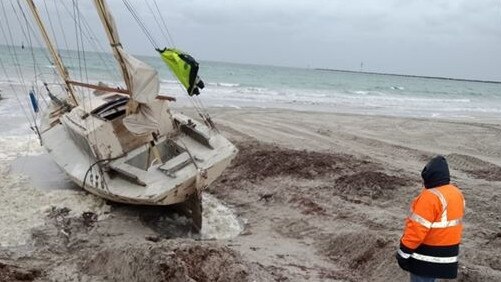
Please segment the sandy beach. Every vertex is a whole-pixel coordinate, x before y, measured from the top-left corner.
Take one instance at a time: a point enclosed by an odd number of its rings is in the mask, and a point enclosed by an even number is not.
[[[421,189],[420,171],[429,158],[436,154],[445,154],[451,169],[452,179],[463,191],[467,204],[458,281],[501,281],[501,156],[501,126],[491,121],[423,119],[249,108],[212,108],[211,112],[219,129],[239,146],[240,152],[232,165],[208,191],[236,215],[242,227],[241,233],[230,238],[206,240],[190,233],[184,218],[175,216],[175,209],[135,207],[106,203],[82,191],[65,189],[63,193],[38,189],[31,178],[12,165],[19,156],[11,152],[28,148],[38,156],[43,153],[36,146],[36,140],[2,140],[0,168],[2,207],[2,233],[26,238],[22,244],[4,244],[0,249],[0,281],[277,281],[406,281],[408,275],[397,266],[394,256],[411,200]],[[12,219],[27,210],[31,211],[22,222]],[[22,200],[25,194],[29,204]]]

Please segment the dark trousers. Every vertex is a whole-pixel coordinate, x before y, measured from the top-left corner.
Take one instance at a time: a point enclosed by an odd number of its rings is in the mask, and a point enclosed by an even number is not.
[[[410,274],[410,282],[435,282],[435,278],[421,276],[411,273]]]

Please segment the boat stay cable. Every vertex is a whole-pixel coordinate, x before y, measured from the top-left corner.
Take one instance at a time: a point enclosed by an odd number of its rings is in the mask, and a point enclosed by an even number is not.
[[[163,24],[163,28],[164,28],[167,34],[169,39],[170,39],[171,45],[175,47],[176,45],[171,34],[164,18],[160,11],[159,6],[158,8],[157,2],[156,0],[152,1],[154,2],[156,9],[157,12]]]
[[[45,105],[48,106],[47,100],[40,90],[40,86],[38,83],[38,78],[41,78],[42,83],[46,83],[45,74],[40,66],[39,62],[36,58],[35,51],[32,38],[36,38],[36,34],[34,33],[28,18],[21,5],[18,0],[17,4],[24,20],[24,24],[26,25],[26,34],[22,28],[23,34],[27,40],[30,46],[30,53],[32,57],[33,62],[34,76],[34,81],[33,87],[37,88],[36,94],[38,101],[40,100],[44,101]],[[16,14],[17,19],[18,17],[18,21],[21,25],[21,21],[14,7],[12,8]],[[55,75],[56,73],[53,68],[52,71]],[[48,55],[47,58],[48,60]]]
[[[87,60],[85,48],[83,40],[82,21],[80,9],[77,0],[72,0],[73,10],[73,18],[75,25],[75,31],[77,47],[78,56],[78,61],[80,76],[80,81],[84,81],[84,74],[85,76],[85,82],[89,84],[88,70],[87,65]],[[83,88],[82,91],[82,107],[90,111],[92,108],[92,94],[89,88]],[[86,119],[85,121],[87,128],[96,128],[94,119]],[[94,145],[99,143],[95,134],[90,134],[88,139],[93,138]],[[101,168],[102,167],[98,166],[99,173],[103,182],[106,183],[106,179],[102,178],[103,173]],[[93,160],[89,154],[88,159],[90,164]],[[89,169],[90,171],[92,168],[92,164]]]
[[[8,19],[5,5],[3,1],[0,1],[3,15],[5,20],[5,25],[0,23],[0,29],[7,45],[7,49],[13,64],[15,65],[15,74],[17,78],[20,83],[24,93],[28,93],[21,67],[17,52],[15,47],[11,26]],[[30,128],[33,128],[36,124],[36,118],[32,111],[26,109],[21,100],[19,94],[17,90],[11,82],[10,85],[17,102],[22,109],[24,115],[29,124]],[[10,77],[9,73],[6,68],[2,60],[1,62],[3,71],[8,80],[10,81]],[[27,96],[21,95],[25,97]]]
[[[21,109],[25,118],[28,122],[30,127],[32,127],[33,126],[32,121],[25,107],[19,98],[18,91],[11,82],[9,85],[17,101],[18,105]],[[0,66],[2,69],[4,73],[4,74],[8,81],[12,81],[7,70],[2,58],[0,58]]]
[[[65,44],[65,47],[67,51],[70,50],[66,35],[64,28],[63,29],[62,19],[59,8],[60,5],[58,5],[55,3],[54,5],[57,16],[57,18],[61,32],[63,40]],[[60,4],[62,4],[64,6],[65,1],[61,1]],[[55,32],[54,35],[55,37]],[[48,11],[47,12],[48,14]]]
[[[18,14],[17,11],[12,2],[15,0],[10,0],[10,3],[13,11],[16,17],[21,30],[25,38],[26,40],[27,38],[26,33],[22,27],[23,23]],[[44,46],[41,41],[31,24],[28,24],[27,28],[27,32],[31,32],[39,47],[40,46]],[[42,49],[42,53],[49,63],[53,63],[50,57],[46,51],[46,50]],[[20,0],[17,0],[17,2],[19,9],[23,15],[23,16],[27,21],[27,18],[22,7],[20,3]]]
[[[11,26],[8,20],[6,9],[3,1],[0,1],[2,7],[2,11],[5,19],[6,19],[6,24],[5,26],[8,32],[6,34],[2,24],[0,27],[2,30],[5,39],[8,44],[8,46],[7,44],[9,54],[13,60],[13,61],[15,65],[15,70],[18,77],[26,93],[27,93],[27,90],[23,74],[21,70],[21,65],[16,50],[13,36]]]
[[[145,1],[145,3],[151,14],[152,14],[153,18],[157,25],[158,26],[160,27],[161,25],[158,19],[156,14],[153,10],[150,4],[149,5],[149,1]],[[165,40],[170,46],[174,46],[173,42],[169,39],[169,35],[168,37],[166,33],[165,34],[164,28],[159,28]]]
[[[59,40],[58,39],[55,35],[56,35],[55,31],[51,17],[51,14],[48,9],[47,4],[48,1],[43,1],[45,9],[47,16],[48,22],[49,20],[49,25],[51,29],[56,46],[57,50],[60,50]]]
[[[121,80],[117,74],[117,70],[110,67],[110,65],[113,65],[114,63],[113,59],[104,57],[103,54],[106,54],[107,52],[101,42],[96,39],[97,37],[94,31],[93,31],[83,13],[78,9],[78,15],[82,24],[83,28],[82,33],[83,36],[89,44],[93,47],[96,52],[95,53],[101,62],[104,67],[106,68],[107,74],[111,75],[114,81],[119,81]],[[75,21],[74,16],[72,12],[66,5],[63,0],[60,5],[66,10],[67,14],[71,17],[73,21]]]
[[[143,32],[146,36],[155,49],[159,49],[159,44],[157,43],[152,35],[149,31],[145,24],[135,10],[132,4],[127,0],[122,0],[128,10],[134,18]]]
[[[77,50],[77,59],[78,63],[79,77],[80,81],[83,81],[83,74],[80,53],[80,42],[78,28],[78,23],[76,13],[77,15],[76,9],[76,5],[75,0],[72,0],[73,15],[74,23],[74,27],[75,33],[74,31],[75,37]],[[83,101],[84,97],[83,94],[81,98]]]

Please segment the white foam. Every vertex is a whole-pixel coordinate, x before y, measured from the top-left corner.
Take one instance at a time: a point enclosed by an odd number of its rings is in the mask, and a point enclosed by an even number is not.
[[[212,86],[227,87],[229,88],[234,87],[240,87],[240,84],[238,83],[221,82],[210,82],[206,85]]]
[[[209,194],[203,194],[203,221],[201,233],[203,239],[228,239],[233,238],[239,235],[243,229],[242,225],[239,221],[237,217],[231,209],[225,205],[215,197]]]
[[[391,86],[390,88],[394,90],[405,90],[405,88],[400,86]]]
[[[160,79],[160,82],[166,84],[176,84],[180,83],[180,82],[176,80]]]
[[[4,137],[0,137],[0,160],[5,161],[10,161],[22,156],[37,155],[43,153],[43,150],[39,143],[38,139],[32,134],[30,135],[8,136]]]
[[[106,205],[105,201],[82,191],[66,190],[59,190],[47,192],[37,189],[31,185],[28,179],[20,175],[10,174],[7,163],[0,163],[0,180],[2,184],[0,187],[1,198],[0,196],[0,246],[13,246],[25,244],[30,237],[30,230],[43,224],[48,212],[54,207],[58,208],[67,207],[71,209],[70,216],[80,216],[82,212],[89,211],[98,214],[98,218],[102,219],[109,210],[109,206]]]
[[[219,86],[228,87],[238,87],[241,85],[238,83],[229,83],[221,82],[216,84]]]
[[[30,236],[30,230],[35,227],[42,225],[47,214],[53,207],[67,207],[71,209],[70,215],[75,216],[80,216],[83,211],[90,211],[95,213],[102,219],[109,210],[109,206],[105,205],[105,201],[82,191],[68,190],[54,190],[49,192],[38,189],[31,184],[27,178],[18,174],[13,174],[9,168],[9,161],[21,156],[37,155],[43,152],[40,146],[37,142],[36,138],[24,135],[22,136],[8,136],[0,138],[0,193],[2,196],[0,198],[0,246],[13,246],[26,244]]]

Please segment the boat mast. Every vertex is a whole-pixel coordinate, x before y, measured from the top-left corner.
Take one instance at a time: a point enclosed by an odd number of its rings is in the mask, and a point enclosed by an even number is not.
[[[106,4],[105,0],[93,0],[105,30],[113,52],[120,66],[125,84],[127,89],[126,90],[129,94],[132,88],[131,78],[122,55],[119,51],[122,47],[115,24]]]
[[[77,106],[78,104],[73,87],[70,83],[70,78],[68,72],[63,63],[54,45],[49,37],[47,32],[40,17],[38,10],[34,4],[33,0],[26,0],[27,3],[34,17],[39,28],[43,38],[50,52],[52,57],[53,57],[54,63],[59,74],[65,83],[66,85],[66,89],[74,105]]]

